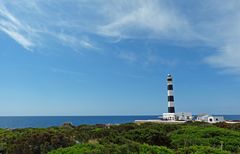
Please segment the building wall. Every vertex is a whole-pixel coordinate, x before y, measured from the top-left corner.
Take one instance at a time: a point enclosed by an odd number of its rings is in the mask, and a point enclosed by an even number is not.
[[[209,116],[208,118],[208,122],[211,123],[223,122],[224,120],[225,119],[221,116]]]
[[[197,121],[199,121],[211,123],[224,122],[224,117],[222,116],[215,116],[206,115],[202,116],[198,116],[196,120]]]
[[[187,112],[179,112],[175,114],[176,118],[176,120],[185,121],[191,121],[193,118],[191,113]]]
[[[163,119],[166,120],[176,120],[175,117],[175,113],[163,113]]]
[[[196,120],[197,121],[208,122],[208,117],[210,116],[198,116]]]

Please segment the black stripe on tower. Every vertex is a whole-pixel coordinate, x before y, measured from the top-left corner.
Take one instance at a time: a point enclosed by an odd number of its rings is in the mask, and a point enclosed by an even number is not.
[[[173,85],[169,85],[167,86],[168,90],[173,90]]]
[[[168,96],[168,102],[174,102],[174,96]]]
[[[168,107],[168,113],[175,113],[175,108],[173,107]]]
[[[172,78],[167,78],[167,81],[172,81]]]

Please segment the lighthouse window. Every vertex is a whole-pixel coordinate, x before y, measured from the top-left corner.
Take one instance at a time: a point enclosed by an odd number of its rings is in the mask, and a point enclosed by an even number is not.
[[[172,81],[172,78],[168,78],[167,81]]]

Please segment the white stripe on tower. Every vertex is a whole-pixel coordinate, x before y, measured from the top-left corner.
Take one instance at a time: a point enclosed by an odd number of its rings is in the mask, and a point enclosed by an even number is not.
[[[168,73],[167,82],[168,96],[168,113],[175,113],[174,102],[173,89],[173,85],[172,80],[173,80],[171,75],[169,74]]]

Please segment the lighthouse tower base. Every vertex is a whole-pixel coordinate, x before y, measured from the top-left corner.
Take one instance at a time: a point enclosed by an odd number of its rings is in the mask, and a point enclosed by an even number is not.
[[[175,121],[176,119],[175,113],[163,113],[163,118],[162,116],[163,120]]]

